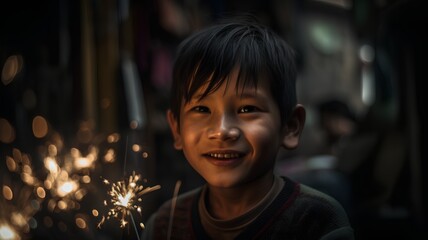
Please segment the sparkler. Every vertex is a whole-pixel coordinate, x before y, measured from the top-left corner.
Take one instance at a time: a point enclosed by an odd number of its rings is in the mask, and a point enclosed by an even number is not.
[[[107,193],[111,198],[108,200],[104,200],[104,205],[110,208],[109,209],[107,216],[103,216],[98,225],[99,229],[103,223],[111,218],[117,218],[120,222],[120,227],[123,228],[128,224],[128,215],[131,219],[138,238],[138,233],[132,212],[136,211],[141,215],[141,207],[137,204],[142,201],[141,196],[147,193],[160,189],[160,185],[156,185],[152,187],[144,187],[141,183],[142,179],[140,174],[136,174],[135,171],[127,179],[119,181],[111,184],[109,180],[105,179],[102,181],[107,185],[111,185]],[[144,229],[144,224],[140,222],[140,227]]]

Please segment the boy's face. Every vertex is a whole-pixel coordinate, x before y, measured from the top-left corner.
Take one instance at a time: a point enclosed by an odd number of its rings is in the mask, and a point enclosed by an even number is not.
[[[200,100],[199,96],[204,92],[203,88],[198,91],[188,104],[182,104],[180,112],[180,119],[178,123],[169,110],[168,118],[175,140],[175,148],[183,151],[189,163],[211,186],[220,187],[235,187],[272,173],[277,153],[287,134],[281,126],[279,109],[271,95],[267,81],[260,81],[257,88],[251,87],[240,88],[236,92],[237,70],[231,74],[229,84],[224,83],[219,89]]]

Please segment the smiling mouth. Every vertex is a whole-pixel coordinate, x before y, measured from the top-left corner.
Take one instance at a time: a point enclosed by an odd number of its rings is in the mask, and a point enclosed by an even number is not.
[[[233,151],[227,151],[223,152],[219,151],[220,152],[212,152],[205,154],[204,155],[210,163],[211,163],[216,166],[223,167],[233,167],[239,165],[240,161],[241,163],[245,155],[244,153]]]
[[[203,154],[207,157],[212,158],[218,160],[229,160],[241,158],[245,155],[243,153],[235,152],[215,152],[211,153]]]
[[[232,159],[239,158],[240,156],[240,154],[236,153],[211,153],[207,155],[213,158],[222,159]]]

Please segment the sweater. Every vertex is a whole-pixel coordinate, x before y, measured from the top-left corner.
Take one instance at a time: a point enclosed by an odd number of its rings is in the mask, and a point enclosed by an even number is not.
[[[354,235],[353,230],[350,225],[346,213],[340,204],[333,198],[325,194],[307,186],[293,181],[283,176],[284,181],[284,185],[281,191],[266,209],[243,230],[235,239],[277,239],[298,240],[302,239],[307,240],[317,239],[326,240],[341,240],[354,239]],[[201,188],[198,188],[180,195],[177,199],[172,222],[171,234],[170,239],[211,239],[205,231],[201,224],[198,206],[198,200],[201,195]],[[143,233],[143,239],[167,239],[169,229],[172,200],[169,200],[160,207],[156,213],[151,216]]]

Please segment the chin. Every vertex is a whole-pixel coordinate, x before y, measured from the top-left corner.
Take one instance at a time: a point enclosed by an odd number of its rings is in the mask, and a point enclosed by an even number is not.
[[[219,174],[218,176],[214,178],[208,179],[207,180],[208,185],[219,188],[232,188],[240,185],[241,181],[235,177],[227,176],[227,177],[223,175]]]

